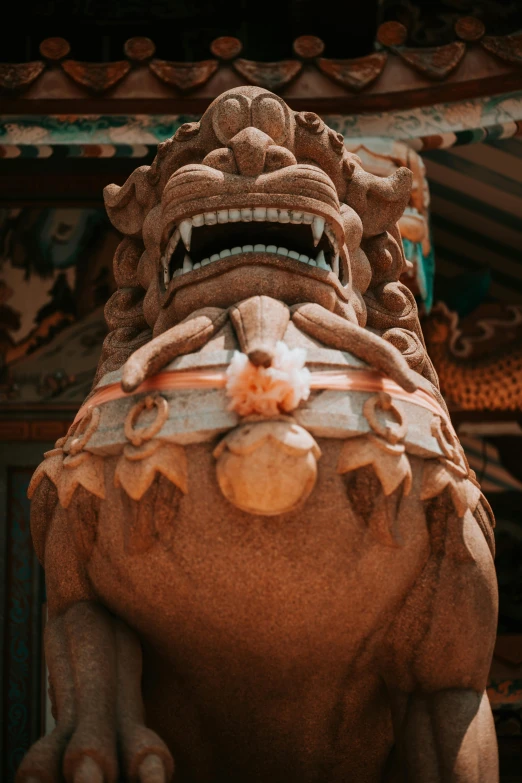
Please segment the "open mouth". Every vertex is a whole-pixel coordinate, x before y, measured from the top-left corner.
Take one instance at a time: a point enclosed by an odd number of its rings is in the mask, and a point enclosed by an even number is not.
[[[283,258],[291,258],[309,266],[333,272],[339,277],[339,249],[334,230],[323,217],[309,212],[261,207],[236,209],[226,209],[202,213],[182,220],[178,225],[174,225],[161,259],[163,285],[167,287],[172,279],[236,255],[254,253],[268,253]]]

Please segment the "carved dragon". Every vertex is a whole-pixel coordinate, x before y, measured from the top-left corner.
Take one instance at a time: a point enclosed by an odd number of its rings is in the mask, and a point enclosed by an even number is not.
[[[33,746],[19,768],[17,783],[114,783],[121,779],[143,783],[245,781],[471,783],[498,781],[495,733],[485,690],[496,630],[496,592],[492,553],[492,518],[452,428],[424,345],[413,296],[398,280],[405,264],[397,223],[409,199],[411,174],[405,167],[386,179],[369,174],[316,114],[291,111],[281,98],[256,87],[229,90],[213,102],[199,123],[188,123],[159,148],[152,166],[139,167],[122,187],[109,186],[104,193],[109,217],[124,236],[113,261],[118,289],[105,307],[109,328],[93,389],[68,433],[47,455],[31,481],[33,541],[46,571],[49,618],[45,643],[56,729]]]
[[[464,410],[501,410],[519,412],[522,408],[522,351],[520,344],[522,333],[522,305],[503,306],[498,303],[481,306],[474,317],[468,316],[464,325],[459,322],[458,315],[439,302],[422,324],[428,351],[438,373],[441,390],[449,405]]]

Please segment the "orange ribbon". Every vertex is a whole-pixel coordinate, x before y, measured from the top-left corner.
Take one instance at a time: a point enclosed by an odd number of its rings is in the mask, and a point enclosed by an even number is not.
[[[348,369],[343,370],[311,372],[310,389],[367,392],[387,392],[393,397],[425,408],[448,421],[447,415],[437,401],[426,391],[419,389],[412,393],[406,391],[396,383],[374,371]],[[226,371],[220,370],[173,370],[160,373],[146,380],[135,391],[128,393],[124,392],[119,382],[111,384],[94,393],[90,400],[79,409],[74,421],[79,421],[91,407],[138,394],[155,391],[166,391],[213,388],[225,388],[227,381]]]

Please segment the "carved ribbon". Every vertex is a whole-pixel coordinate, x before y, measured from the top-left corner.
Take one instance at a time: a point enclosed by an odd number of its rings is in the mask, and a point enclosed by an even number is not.
[[[446,413],[434,398],[428,392],[418,388],[414,393],[407,392],[394,382],[375,371],[347,369],[340,371],[311,372],[310,389],[327,389],[345,391],[388,392],[394,399],[406,401],[424,407],[440,417],[451,427]],[[176,370],[162,372],[148,379],[137,388],[135,394],[156,391],[171,391],[185,389],[224,388],[227,382],[226,372],[222,370]],[[129,396],[122,389],[120,383],[114,383],[101,388],[90,397],[89,404],[81,407],[76,416],[75,423],[84,416],[90,405],[99,405]]]

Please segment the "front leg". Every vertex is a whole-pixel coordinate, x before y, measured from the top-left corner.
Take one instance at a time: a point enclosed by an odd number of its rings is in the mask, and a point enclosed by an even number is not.
[[[427,503],[426,514],[431,543],[431,555],[397,616],[387,630],[386,675],[390,697],[396,744],[392,768],[387,771],[387,783],[498,783],[497,742],[491,710],[485,690],[495,641],[497,621],[497,594],[495,573],[490,543],[479,524],[480,512],[467,510],[461,518],[453,508],[450,496],[446,490],[439,496]]]
[[[430,694],[414,693],[404,699],[401,707],[395,710],[395,730],[397,746],[397,760],[403,776],[396,779],[407,783],[498,783],[498,757],[496,737],[493,719],[487,695],[470,689],[447,689]]]
[[[119,779],[141,783],[167,783],[173,775],[173,762],[168,749],[158,736],[145,726],[141,690],[141,647],[135,634],[123,623],[112,616],[102,606],[90,601],[82,601],[73,605],[61,616],[51,621],[46,632],[46,655],[54,698],[54,708],[57,724],[53,732],[35,744],[21,763],[16,779],[17,783],[55,783],[64,777],[67,783],[115,783]],[[121,755],[121,764],[118,758],[118,749]]]
[[[59,504],[57,492],[47,475],[36,480],[32,493],[31,529],[37,552],[45,567],[49,615],[45,636],[45,655],[48,668],[56,727],[52,733],[36,742],[21,763],[16,776],[16,783],[112,783],[118,780],[135,783],[166,783],[172,777],[174,765],[169,750],[157,735],[145,726],[141,689],[141,645],[135,633],[97,601],[88,576],[87,566],[96,532],[97,508],[92,505],[84,488],[76,488],[73,503],[66,509]],[[78,505],[82,506],[85,514],[78,516]]]

